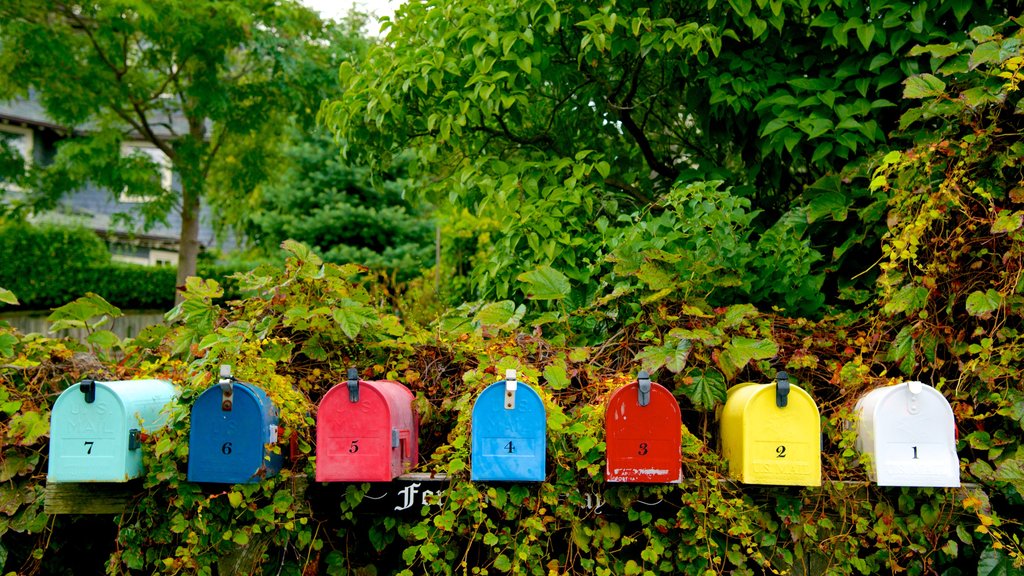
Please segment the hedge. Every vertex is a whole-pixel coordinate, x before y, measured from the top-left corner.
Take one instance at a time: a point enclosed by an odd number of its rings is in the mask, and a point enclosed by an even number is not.
[[[135,265],[111,261],[110,254],[101,238],[88,229],[48,225],[33,225],[25,223],[0,224],[0,254],[5,255],[0,262],[0,285],[14,293],[20,303],[19,310],[40,310],[58,307],[90,292],[98,294],[121,309],[168,309],[174,305],[174,290],[177,272],[176,267],[158,267]],[[240,269],[236,266],[201,265],[198,271],[198,276],[214,279],[224,285],[226,298],[238,296],[237,283],[228,277]],[[13,309],[0,303],[0,310]]]

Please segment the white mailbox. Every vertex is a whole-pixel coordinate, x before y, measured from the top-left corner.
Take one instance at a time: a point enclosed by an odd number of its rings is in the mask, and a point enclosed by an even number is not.
[[[960,487],[959,462],[956,451],[954,415],[946,399],[931,386],[915,381],[877,389],[863,396],[858,402],[855,409],[858,415],[856,447],[861,453],[871,454],[870,477],[880,486],[941,487]]]

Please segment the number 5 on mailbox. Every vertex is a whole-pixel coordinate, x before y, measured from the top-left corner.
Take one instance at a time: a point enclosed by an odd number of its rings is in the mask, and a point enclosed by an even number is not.
[[[471,479],[475,481],[543,481],[546,476],[546,415],[544,405],[538,393],[529,386],[516,382],[516,370],[506,370],[506,380],[494,383],[483,391],[474,404],[472,418]]]

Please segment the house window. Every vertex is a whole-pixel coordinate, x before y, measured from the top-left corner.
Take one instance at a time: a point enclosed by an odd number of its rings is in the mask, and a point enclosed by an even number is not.
[[[24,159],[27,165],[32,159],[33,143],[33,134],[30,129],[21,127],[0,124],[0,138],[8,144],[8,146],[19,152]]]
[[[172,186],[173,171],[170,159],[164,152],[149,142],[130,141],[122,143],[122,154],[126,156],[137,154],[142,154],[146,156],[159,167],[160,185],[165,190],[170,191]],[[137,195],[126,189],[120,194],[119,201],[125,203],[137,203],[146,202],[152,199],[145,196]]]
[[[24,160],[26,168],[31,164],[34,143],[32,130],[27,128],[3,124],[0,124],[0,141],[2,141],[10,148],[20,155]],[[19,186],[9,183],[9,187],[15,190],[20,190]]]

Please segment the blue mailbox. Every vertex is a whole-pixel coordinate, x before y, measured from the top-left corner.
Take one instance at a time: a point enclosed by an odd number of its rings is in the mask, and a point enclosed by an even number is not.
[[[531,387],[517,382],[515,370],[506,370],[506,380],[494,383],[483,391],[475,402],[472,414],[471,479],[475,481],[543,481],[546,476],[546,412],[540,395]]]
[[[254,483],[278,473],[283,462],[280,451],[271,450],[278,440],[278,410],[261,388],[238,380],[231,375],[229,366],[222,366],[218,384],[207,389],[199,396],[192,408],[189,447],[188,480],[194,482],[225,483]]]
[[[161,411],[171,402],[176,394],[175,385],[163,380],[98,381],[86,380],[68,387],[55,401],[51,414],[47,482],[125,482],[142,475],[141,433],[165,426],[167,416]]]

